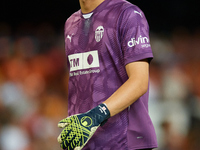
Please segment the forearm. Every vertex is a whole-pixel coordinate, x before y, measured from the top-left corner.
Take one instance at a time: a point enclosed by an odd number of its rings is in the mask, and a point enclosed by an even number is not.
[[[145,65],[144,66],[144,62],[142,65],[143,67],[145,66],[145,69],[142,69],[140,73],[138,74],[131,74],[128,70],[129,79],[113,94],[104,102],[107,106],[110,112],[110,115],[113,116],[117,114],[122,111],[128,107],[133,103],[140,97],[144,94],[145,94],[148,88],[148,81],[149,77],[148,70],[148,66],[147,61]],[[126,69],[130,70],[129,68]]]
[[[146,88],[140,87],[140,83],[135,83],[137,82],[132,81],[132,79],[130,79],[122,85],[115,93],[104,102],[107,106],[110,112],[111,116],[113,116],[117,114],[122,111],[128,107],[133,103],[146,92]]]

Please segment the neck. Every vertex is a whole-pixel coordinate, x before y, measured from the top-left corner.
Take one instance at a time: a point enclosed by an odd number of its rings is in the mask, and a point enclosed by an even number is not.
[[[91,12],[105,0],[79,0],[82,13],[90,13]]]

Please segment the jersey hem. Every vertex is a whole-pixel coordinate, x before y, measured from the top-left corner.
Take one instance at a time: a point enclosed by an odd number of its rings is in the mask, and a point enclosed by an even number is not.
[[[147,149],[151,149],[158,148],[158,145],[149,145],[151,146],[138,147],[129,147],[129,150],[134,150]]]

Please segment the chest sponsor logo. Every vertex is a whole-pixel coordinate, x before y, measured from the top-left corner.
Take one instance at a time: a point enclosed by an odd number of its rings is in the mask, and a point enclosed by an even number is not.
[[[95,38],[97,42],[100,42],[104,34],[104,27],[102,26],[98,26],[95,32]]]
[[[86,69],[99,67],[100,66],[99,64],[99,60],[98,51],[96,50],[94,51],[93,51],[82,53],[73,54],[68,56],[69,61],[70,65],[70,72],[73,71],[81,70]]]
[[[149,47],[150,46],[149,42],[149,38],[147,37],[143,37],[140,35],[137,39],[133,38],[132,37],[130,41],[128,41],[128,45],[129,47],[133,47],[140,44],[143,46],[141,47]]]

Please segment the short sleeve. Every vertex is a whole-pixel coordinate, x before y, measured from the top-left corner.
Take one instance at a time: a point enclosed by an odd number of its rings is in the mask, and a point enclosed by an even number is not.
[[[124,55],[124,59],[125,65],[132,62],[148,58],[150,61],[153,57],[153,55],[150,43],[149,34],[149,27],[148,23],[144,14],[138,7],[134,5],[133,7],[126,8],[122,14],[119,20],[119,34],[122,47],[122,50]]]

